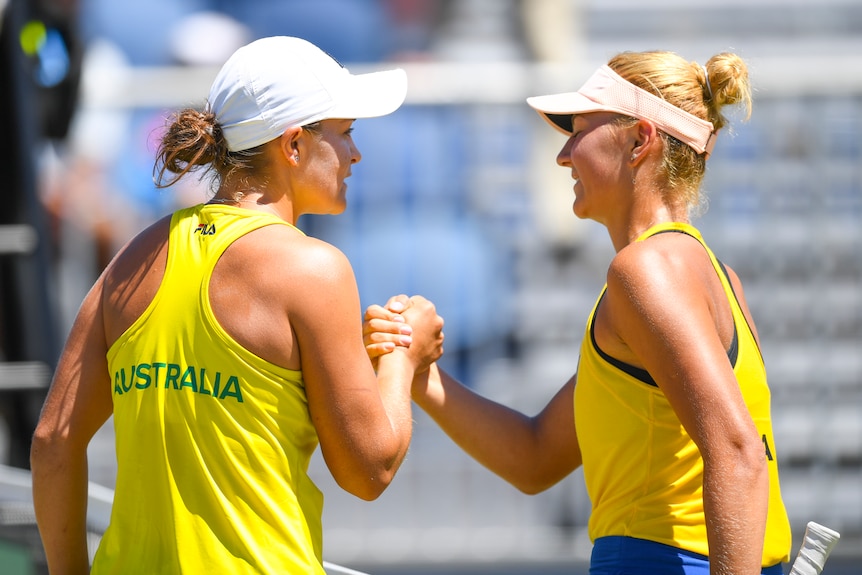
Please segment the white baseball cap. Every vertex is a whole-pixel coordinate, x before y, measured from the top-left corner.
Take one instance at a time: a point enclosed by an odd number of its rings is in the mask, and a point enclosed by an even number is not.
[[[259,39],[236,50],[223,66],[212,84],[208,99],[208,109],[214,113],[225,137],[230,151],[246,150],[273,140],[290,127],[307,125],[325,119],[352,119],[382,116],[397,110],[406,98],[407,81],[406,73],[400,69],[354,75],[328,54],[313,44],[301,38],[278,36]]]
[[[553,127],[564,134],[571,135],[573,115],[603,111],[613,112],[637,118],[653,121],[659,129],[690,146],[700,154],[711,154],[717,134],[712,123],[680,109],[669,102],[634,85],[620,76],[605,64],[599,68],[578,91],[527,98],[527,102]]]

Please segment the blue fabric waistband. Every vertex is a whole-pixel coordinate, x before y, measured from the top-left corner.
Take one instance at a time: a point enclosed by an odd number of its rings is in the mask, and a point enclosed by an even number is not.
[[[593,547],[590,568],[590,575],[654,575],[660,573],[664,575],[709,575],[709,562],[706,556],[656,542],[624,536],[610,536],[597,539]],[[762,575],[784,575],[781,563],[770,567],[763,568]]]

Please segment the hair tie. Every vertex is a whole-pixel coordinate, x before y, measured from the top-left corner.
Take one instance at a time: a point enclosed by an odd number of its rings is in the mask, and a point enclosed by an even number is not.
[[[214,136],[214,130],[215,116],[213,115],[208,103],[203,110],[198,110],[197,113],[199,121],[205,126],[204,131],[210,136]]]
[[[703,70],[705,76],[706,86],[709,96],[710,100],[713,99],[713,94],[709,79],[709,75],[706,66],[702,65],[700,66]]]

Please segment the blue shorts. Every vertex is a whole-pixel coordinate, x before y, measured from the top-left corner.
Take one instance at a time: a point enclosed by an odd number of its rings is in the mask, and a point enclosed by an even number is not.
[[[589,575],[709,575],[709,562],[706,556],[659,543],[646,540],[620,536],[609,536],[596,539],[592,552]],[[762,575],[783,575],[783,568],[781,564],[762,569]]]

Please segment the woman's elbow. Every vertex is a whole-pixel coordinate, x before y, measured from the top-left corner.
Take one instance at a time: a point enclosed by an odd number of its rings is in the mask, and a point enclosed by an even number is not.
[[[395,473],[394,471],[383,470],[385,471],[347,474],[343,477],[335,477],[336,483],[343,489],[349,493],[365,501],[372,501],[377,499],[387,489],[394,479]]]
[[[500,473],[500,476],[522,493],[528,495],[536,495],[549,489],[561,481],[566,475],[554,471],[543,469],[541,465],[521,465],[511,469],[509,473]]]
[[[724,473],[730,473],[734,481],[755,488],[768,482],[768,468],[762,442],[750,440],[746,438],[731,442],[713,454],[704,454],[704,462],[712,461],[710,467],[716,470],[720,470]]]
[[[521,493],[529,496],[533,496],[543,492],[549,488],[542,485],[531,483],[513,483],[513,486]]]
[[[559,480],[551,480],[545,477],[533,476],[531,475],[522,477],[509,479],[509,483],[511,484],[523,494],[532,496],[543,492],[554,486]]]
[[[67,438],[58,434],[38,432],[32,436],[29,457],[31,470],[34,475],[47,474],[52,474],[63,468],[74,452]]]
[[[570,475],[576,469],[581,465],[580,452],[575,453],[568,451],[561,453],[556,451],[534,459],[526,464],[524,459],[519,458],[517,463],[509,467],[508,471],[502,470],[499,474],[521,492],[527,495],[535,495],[543,492],[553,487]]]
[[[64,436],[57,431],[42,424],[38,424],[31,438],[30,453],[31,466],[51,458],[51,454],[60,448],[64,441]]]
[[[768,467],[767,460],[762,441],[757,441],[749,444],[745,450],[744,454],[741,458],[747,468],[749,473],[755,481],[759,480],[768,481]]]

